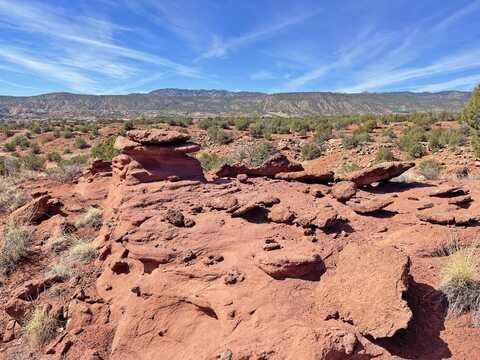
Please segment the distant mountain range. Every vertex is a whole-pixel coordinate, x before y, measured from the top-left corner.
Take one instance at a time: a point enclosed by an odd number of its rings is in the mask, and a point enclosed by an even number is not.
[[[0,96],[0,120],[62,118],[73,119],[134,118],[141,116],[151,117],[156,116],[185,116],[194,117],[217,116],[295,116],[318,115],[349,115],[354,114],[429,111],[460,111],[468,100],[471,93],[455,91],[432,93],[395,92],[387,93],[361,93],[351,94],[324,92],[313,92],[268,94],[256,92],[234,92],[223,90],[204,90],[161,89],[146,93],[140,93],[125,95],[83,95],[68,93],[54,93],[28,97]]]

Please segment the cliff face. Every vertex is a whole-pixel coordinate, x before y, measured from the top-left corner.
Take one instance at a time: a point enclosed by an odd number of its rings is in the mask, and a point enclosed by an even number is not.
[[[141,115],[184,115],[197,116],[220,115],[244,115],[249,116],[272,115],[299,116],[312,115],[341,115],[406,111],[460,111],[470,96],[468,92],[419,93],[398,92],[394,93],[371,93],[351,94],[329,93],[294,93],[268,94],[245,92],[238,93],[219,90],[188,90],[164,89],[145,94],[115,95],[81,95],[66,93],[47,94],[30,97],[0,97],[0,118],[7,119],[50,118],[90,118],[94,119],[118,117],[135,117]]]

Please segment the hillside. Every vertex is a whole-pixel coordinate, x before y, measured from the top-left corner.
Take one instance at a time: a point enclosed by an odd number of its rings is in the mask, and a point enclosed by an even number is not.
[[[416,93],[407,92],[343,94],[339,93],[319,92],[267,94],[251,92],[231,92],[223,90],[196,90],[162,89],[145,94],[113,95],[82,95],[67,93],[54,93],[28,97],[20,97],[0,96],[0,119],[65,118],[96,119],[118,117],[133,118],[141,115],[150,116],[162,115],[183,116],[235,115],[260,116],[276,115],[285,116],[326,115],[339,115],[373,113],[383,113],[403,111],[459,111],[470,96],[468,92]]]

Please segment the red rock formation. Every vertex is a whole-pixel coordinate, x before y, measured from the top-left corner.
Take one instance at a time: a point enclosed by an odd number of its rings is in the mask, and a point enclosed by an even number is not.
[[[127,133],[127,138],[123,137],[118,137],[114,145],[115,148],[123,153],[112,160],[113,175],[117,178],[125,181],[129,184],[134,184],[158,181],[163,180],[205,180],[199,161],[194,158],[186,155],[189,153],[195,152],[199,150],[199,145],[188,142],[189,136],[178,132],[167,132],[156,129],[149,130],[133,130]]]

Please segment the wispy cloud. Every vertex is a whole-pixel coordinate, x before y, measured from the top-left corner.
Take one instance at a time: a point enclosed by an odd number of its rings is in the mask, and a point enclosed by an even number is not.
[[[312,11],[302,14],[288,17],[278,22],[262,28],[260,28],[237,37],[223,39],[217,35],[213,35],[212,42],[210,48],[199,57],[198,60],[214,58],[221,58],[226,56],[231,51],[243,46],[268,38],[285,29],[291,26],[301,23],[310,18],[317,15],[321,10],[315,10],[317,11]]]
[[[454,72],[477,68],[480,67],[480,49],[474,49],[443,58],[429,65],[420,67],[413,67],[401,69],[384,73],[379,73],[372,79],[347,88],[341,89],[338,91],[351,92],[358,92],[379,89],[388,85],[392,85],[404,82],[408,80],[419,79],[431,76],[450,74]]]
[[[441,30],[445,30],[463,18],[473,13],[480,8],[480,0],[474,0],[467,5],[450,14],[450,15],[446,17],[434,26],[433,29],[435,31]]]
[[[56,79],[68,84],[73,89],[81,91],[95,87],[96,83],[95,81],[85,76],[78,72],[73,71],[67,68],[33,58],[27,54],[14,49],[9,49],[5,47],[0,47],[0,58],[1,58],[10,63],[19,65],[24,68],[44,75],[50,78]]]
[[[419,86],[414,88],[415,91],[422,92],[435,92],[447,90],[472,90],[476,85],[480,83],[480,75],[476,75],[466,76],[458,78],[448,81]]]
[[[377,34],[373,34],[367,30],[361,34],[348,46],[341,49],[337,53],[332,59],[305,73],[292,79],[285,84],[284,88],[289,91],[298,89],[311,82],[319,80],[334,70],[350,67],[355,62],[357,62],[361,59],[365,60],[365,57],[372,57],[382,50],[388,41],[388,36]]]

